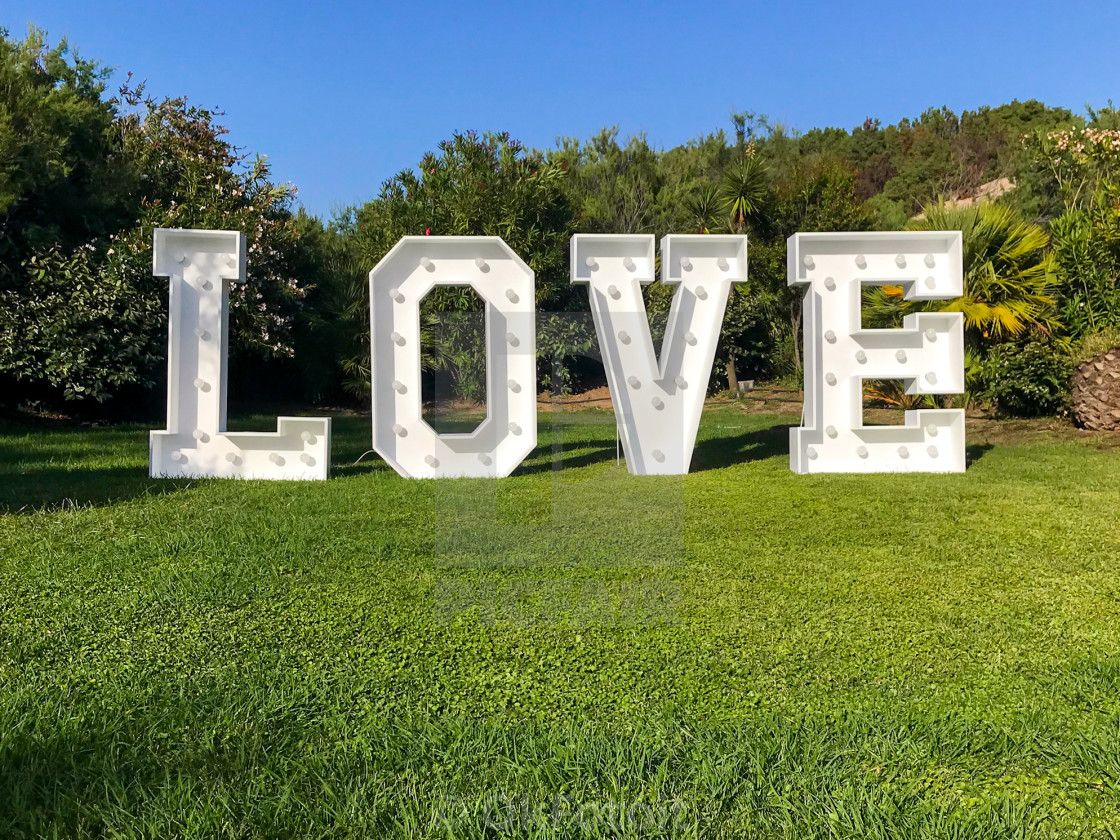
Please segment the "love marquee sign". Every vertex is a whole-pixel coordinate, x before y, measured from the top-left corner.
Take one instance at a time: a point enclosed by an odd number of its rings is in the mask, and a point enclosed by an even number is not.
[[[404,236],[370,273],[373,447],[402,477],[507,477],[536,446],[536,316],[533,272],[499,237]],[[902,329],[864,329],[861,325],[861,292],[864,285],[900,286],[909,300],[953,299],[963,294],[961,233],[935,232],[798,233],[788,239],[788,284],[804,287],[805,402],[802,423],[790,433],[790,468],[797,473],[858,472],[962,472],[965,467],[964,411],[948,409],[907,410],[903,426],[865,426],[861,420],[864,379],[903,379],[908,395],[959,393],[964,390],[963,322],[961,313],[919,313],[906,316]],[[638,475],[688,473],[729,291],[747,279],[747,237],[736,235],[668,235],[660,243],[660,281],[675,288],[660,354],[656,354],[640,287],[653,282],[658,268],[653,235],[578,234],[571,239],[571,282],[586,287],[628,471]],[[153,274],[170,278],[167,429],[150,433],[150,472],[153,477],[221,477],[301,480],[326,479],[330,462],[331,418],[280,417],[276,433],[226,431],[229,283],[245,282],[245,236],[237,231],[157,229],[154,238]],[[419,302],[439,285],[470,285],[485,303],[487,415],[475,430],[464,434],[438,434],[422,419]]]

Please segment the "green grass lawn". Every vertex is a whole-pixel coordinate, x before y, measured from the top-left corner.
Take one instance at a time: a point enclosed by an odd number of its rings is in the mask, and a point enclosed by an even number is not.
[[[506,481],[404,481],[373,456],[354,466],[370,438],[367,418],[335,418],[335,477],[325,483],[151,481],[146,477],[147,435],[144,428],[50,429],[0,427],[0,838],[27,837],[822,837],[1120,837],[1120,451],[1067,434],[974,445],[966,475],[796,477],[788,470],[786,419],[717,408],[706,413],[688,477],[632,477],[616,464],[613,420],[608,414],[541,414],[540,448]]]

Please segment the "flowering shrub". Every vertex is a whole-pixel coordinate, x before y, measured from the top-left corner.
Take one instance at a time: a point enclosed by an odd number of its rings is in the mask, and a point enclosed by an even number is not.
[[[1064,212],[1051,223],[1050,230],[1060,286],[1061,318],[1072,337],[1077,338],[1105,328],[1120,326],[1120,131],[1092,127],[1076,130],[1050,132],[1029,138],[1026,143],[1034,150],[1036,166],[1051,178],[1064,205]]]
[[[120,120],[126,154],[135,160],[146,186],[137,225],[122,235],[124,247],[138,258],[137,270],[150,272],[153,229],[159,227],[241,230],[247,237],[247,283],[231,287],[231,326],[235,343],[263,355],[292,356],[291,326],[306,292],[295,267],[298,234],[289,209],[296,190],[290,184],[272,185],[268,161],[258,156],[249,161],[224,139],[227,130],[215,122],[216,112],[187,104],[186,99],[144,100],[142,89],[121,91],[126,103],[143,107],[142,113],[129,113]]]
[[[1098,190],[1105,189],[1114,195],[1120,182],[1120,130],[1087,127],[1079,129],[1043,132],[1022,139],[1034,154],[1037,165],[1049,174],[1055,183],[1067,209],[1081,209],[1091,203]]]

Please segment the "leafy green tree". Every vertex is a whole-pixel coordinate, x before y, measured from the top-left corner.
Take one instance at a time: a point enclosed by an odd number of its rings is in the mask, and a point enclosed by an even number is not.
[[[357,254],[368,268],[374,266],[403,235],[495,235],[501,237],[535,272],[538,311],[563,311],[586,308],[571,285],[567,274],[567,252],[574,214],[563,188],[564,172],[560,163],[528,150],[507,134],[479,135],[471,132],[455,135],[422,158],[418,171],[405,170],[384,183],[378,198],[353,211],[348,227]],[[467,287],[440,287],[424,298],[423,313],[461,313],[457,318],[441,318],[440,363],[455,370],[462,396],[482,398],[484,359],[480,352],[481,302]],[[356,393],[369,392],[369,378],[357,378],[369,369],[368,292],[355,290],[346,316],[354,337],[348,368],[347,388]]]
[[[659,165],[664,181],[658,196],[656,229],[658,234],[697,230],[704,232],[714,232],[725,228],[725,215],[719,201],[718,186],[721,175],[736,155],[736,149],[728,145],[724,132],[719,131],[659,154]]]
[[[631,137],[623,147],[618,141],[618,131],[617,127],[602,130],[585,143],[570,138],[563,141],[561,147],[548,155],[549,162],[565,174],[563,188],[574,213],[577,230],[585,232],[636,233],[656,233],[662,218],[661,194],[665,184],[658,153],[653,150],[642,136]]]
[[[103,97],[106,71],[94,62],[79,58],[64,40],[50,48],[42,31],[33,28],[23,42],[10,39],[6,30],[0,29],[0,288],[14,289],[23,283],[23,263],[33,251],[57,247],[69,251],[93,238],[114,233],[133,211],[136,203],[128,197],[135,185],[134,172],[123,155],[116,131],[114,104]]]
[[[792,373],[801,369],[800,335],[801,331],[803,290],[788,287],[786,265],[786,239],[795,233],[817,231],[857,231],[871,229],[873,217],[856,195],[856,175],[844,160],[824,155],[814,155],[799,161],[789,175],[775,182],[766,214],[754,231],[751,248],[751,281],[749,285],[758,307],[771,314],[770,330],[772,347],[776,348],[770,359],[785,358],[793,369],[770,372]],[[788,345],[788,351],[779,351],[781,345]]]
[[[917,118],[886,126],[870,117],[849,133],[837,128],[812,129],[796,140],[800,157],[820,154],[844,159],[855,169],[857,181],[856,195],[862,200],[877,198],[876,209],[886,227],[898,228],[898,214],[907,218],[917,213],[922,205],[939,196],[955,198],[973,194],[981,184],[1005,176],[1018,185],[1011,200],[1027,218],[1048,213],[1049,204],[1042,183],[1033,175],[1030,155],[1025,153],[1019,138],[1038,130],[1052,130],[1080,125],[1080,119],[1064,108],[1051,108],[1032,100],[956,113],[944,107],[928,109]]]
[[[271,184],[267,162],[258,158],[245,168],[240,155],[222,138],[225,130],[215,122],[215,114],[179,99],[154,100],[143,97],[142,89],[125,89],[105,106],[115,115],[112,125],[115,146],[97,153],[125,163],[142,190],[137,200],[113,208],[128,220],[114,232],[103,236],[87,226],[82,244],[74,245],[67,236],[28,242],[30,251],[0,290],[0,363],[5,374],[20,383],[15,392],[24,398],[104,401],[122,392],[137,396],[162,382],[166,342],[166,280],[151,277],[153,230],[157,227],[192,227],[243,230],[248,238],[248,282],[231,290],[231,328],[235,351],[266,358],[293,356],[292,331],[308,289],[301,280],[300,231],[289,210],[291,188]],[[27,198],[55,211],[54,192],[48,188]]]

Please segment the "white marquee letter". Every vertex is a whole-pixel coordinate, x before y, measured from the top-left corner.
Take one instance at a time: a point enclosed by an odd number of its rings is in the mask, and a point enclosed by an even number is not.
[[[965,469],[964,411],[931,409],[907,410],[903,426],[863,426],[863,380],[868,379],[904,379],[907,394],[961,393],[964,389],[963,322],[961,313],[916,313],[905,316],[903,329],[861,329],[861,292],[864,285],[902,285],[907,300],[955,299],[963,293],[961,232],[798,233],[787,240],[788,285],[807,285],[804,302],[805,398],[802,428],[790,429],[790,468],[797,473],[858,472],[959,472]]]
[[[747,237],[735,235],[669,235],[661,242],[661,281],[675,287],[659,361],[655,354],[640,286],[654,280],[654,236],[645,235],[606,235],[580,234],[571,239],[571,283],[588,284],[590,303],[628,469],[631,474],[683,474],[688,472],[731,284],[747,279]]]
[[[408,236],[401,239],[370,273],[371,356],[373,417],[373,448],[403,477],[503,477],[509,475],[537,445],[534,272],[498,237],[440,236]],[[469,285],[485,300],[485,330],[487,417],[474,431],[464,434],[438,434],[422,418],[419,303],[436,285]]]
[[[154,477],[213,477],[259,479],[326,479],[329,467],[331,419],[279,417],[277,433],[251,432],[226,433],[229,282],[245,282],[245,235],[235,231],[157,229],[154,234],[153,275],[170,277],[168,369],[168,430],[150,432],[150,474]]]

